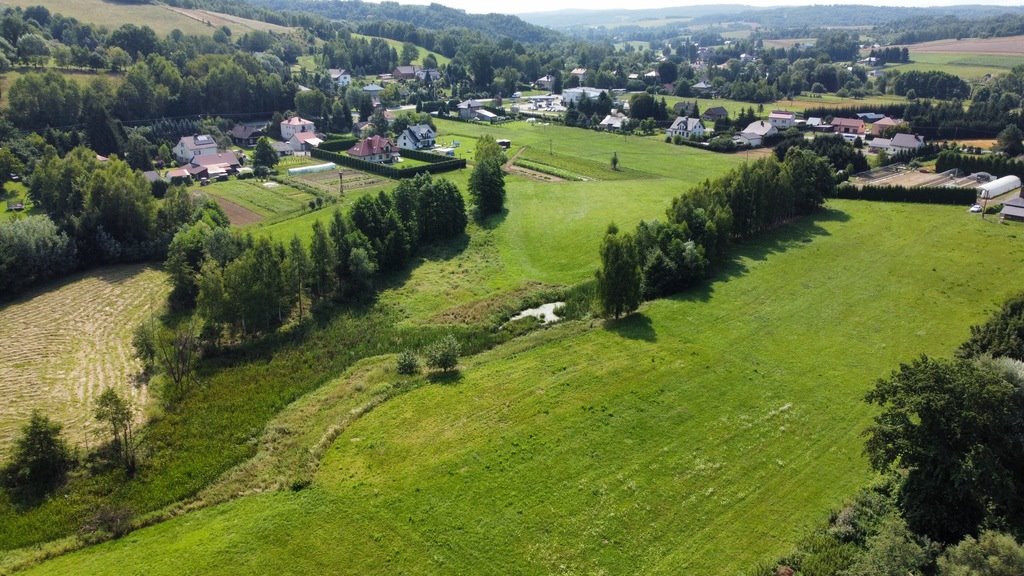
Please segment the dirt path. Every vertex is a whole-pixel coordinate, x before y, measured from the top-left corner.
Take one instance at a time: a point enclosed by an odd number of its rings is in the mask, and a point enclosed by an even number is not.
[[[224,211],[228,217],[231,225],[240,227],[250,224],[256,223],[262,220],[263,216],[247,208],[221,197],[210,195],[215,201]]]
[[[518,174],[536,180],[546,182],[565,182],[566,180],[560,177],[543,173],[513,164],[527,148],[524,146],[519,149],[507,162],[504,166],[505,171],[511,174]]]

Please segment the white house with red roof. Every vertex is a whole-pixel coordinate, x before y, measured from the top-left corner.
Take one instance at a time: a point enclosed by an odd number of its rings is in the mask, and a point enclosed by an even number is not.
[[[280,127],[282,140],[288,141],[297,133],[309,132],[311,133],[315,132],[315,125],[312,121],[304,119],[298,116],[293,116],[281,122]]]

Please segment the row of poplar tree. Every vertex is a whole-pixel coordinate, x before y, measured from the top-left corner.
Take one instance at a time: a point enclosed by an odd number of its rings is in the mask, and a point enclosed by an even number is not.
[[[725,260],[731,242],[750,238],[822,207],[826,198],[835,196],[836,184],[834,173],[827,160],[806,149],[791,148],[781,162],[772,156],[742,165],[716,180],[707,180],[672,201],[664,221],[645,221],[640,223],[634,233],[623,233],[612,223],[600,247],[602,266],[597,275],[599,305],[605,315],[617,317],[635,310],[643,299],[657,298],[684,289],[705,278],[711,268]]]

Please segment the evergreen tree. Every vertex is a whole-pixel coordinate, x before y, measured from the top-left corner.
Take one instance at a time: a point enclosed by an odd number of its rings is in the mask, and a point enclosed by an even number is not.
[[[337,264],[337,258],[335,246],[321,222],[317,220],[313,226],[313,236],[310,249],[311,267],[311,286],[313,295],[316,300],[320,300],[328,296],[335,291],[338,283],[336,272]]]
[[[257,142],[253,155],[253,163],[255,167],[265,167],[269,169],[274,167],[279,161],[279,157],[277,153],[273,148],[270,140],[266,137],[261,137]]]
[[[491,136],[487,135],[478,140],[475,158],[475,165],[470,177],[469,188],[479,219],[501,212],[504,207],[505,193],[504,174],[501,168],[505,161],[504,153]]]
[[[601,258],[602,268],[596,273],[598,298],[603,313],[618,318],[637,309],[641,300],[641,274],[636,247],[633,236],[629,234],[620,234],[616,226],[612,223],[608,229],[601,247]]]
[[[17,440],[10,461],[2,471],[4,484],[16,497],[37,498],[46,494],[61,484],[74,462],[69,450],[61,436],[61,425],[51,420],[36,410],[22,430],[21,435]]]
[[[298,304],[299,321],[301,322],[304,312],[303,299],[308,287],[311,268],[310,258],[297,235],[292,238],[289,246],[285,272],[289,286]]]

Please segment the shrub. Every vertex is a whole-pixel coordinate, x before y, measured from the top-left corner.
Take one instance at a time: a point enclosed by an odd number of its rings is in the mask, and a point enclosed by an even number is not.
[[[71,453],[60,435],[61,426],[38,412],[33,412],[30,421],[23,427],[21,437],[17,440],[11,460],[3,470],[3,482],[15,497],[37,498],[41,497],[60,485],[73,464]]]
[[[397,373],[404,375],[412,375],[418,373],[420,368],[418,358],[414,352],[407,350],[400,353],[397,359]]]
[[[444,372],[448,372],[452,370],[457,366],[460,350],[460,346],[457,340],[450,333],[432,344],[426,351],[427,365],[432,369]]]
[[[109,538],[119,538],[131,531],[134,513],[130,508],[119,506],[105,506],[97,510],[83,525],[80,531],[83,540],[90,542],[97,542]]]

